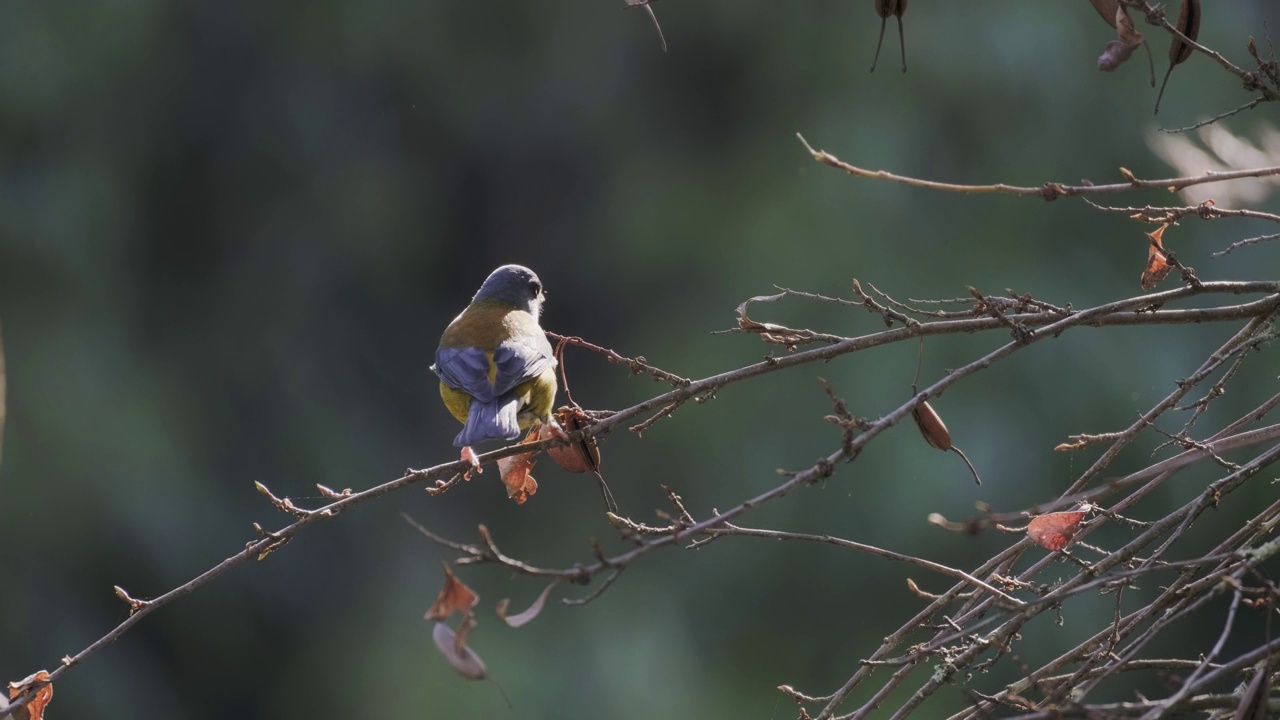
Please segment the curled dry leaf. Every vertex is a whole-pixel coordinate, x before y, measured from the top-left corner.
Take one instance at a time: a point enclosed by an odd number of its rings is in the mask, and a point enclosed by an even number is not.
[[[1032,519],[1029,524],[1026,531],[1028,537],[1041,546],[1051,551],[1060,551],[1071,542],[1079,528],[1086,514],[1082,511],[1070,511],[1043,514]]]
[[[444,621],[436,621],[432,632],[433,640],[438,650],[455,670],[463,677],[468,679],[479,680],[487,677],[487,669],[484,663],[465,643],[465,634],[456,634]]]
[[[871,68],[871,72],[875,71],[882,46],[887,19],[890,15],[895,16],[898,26],[902,67],[902,72],[906,73],[904,32],[903,34],[902,18],[909,0],[874,0],[876,13],[882,20],[876,49]]]
[[[1148,260],[1140,279],[1140,283],[1143,290],[1151,290],[1167,276],[1172,268],[1168,255],[1162,246],[1162,235],[1168,225],[1167,223],[1146,235],[1150,238]]]
[[[51,700],[53,692],[47,671],[41,670],[20,681],[9,683],[9,699],[15,699],[35,686],[40,686],[35,691],[35,695],[21,708],[5,717],[11,717],[15,720],[42,720],[44,711]]]
[[[1093,2],[1094,6],[1110,25],[1116,29],[1117,37],[1109,42],[1096,62],[1100,71],[1109,72],[1114,70],[1129,59],[1138,47],[1145,45],[1145,37],[1137,31],[1126,8],[1114,2]],[[1154,86],[1154,68],[1152,63],[1152,83]]]
[[[1197,40],[1201,21],[1201,9],[1200,0],[1182,0],[1178,19],[1175,27],[1184,36],[1193,41]],[[1160,102],[1169,78],[1174,67],[1188,59],[1192,51],[1192,47],[1181,39],[1175,36],[1171,42],[1169,53],[1170,64],[1161,84],[1155,107],[1155,113],[1158,113]]]
[[[797,344],[807,339],[803,334],[781,325],[760,322],[750,319],[746,314],[748,306],[755,302],[774,302],[786,297],[786,292],[773,295],[767,296],[755,296],[747,299],[736,308],[739,328],[746,331],[759,334],[765,342],[787,346],[790,350],[794,350]]]
[[[1115,21],[1114,25],[1117,31],[1117,39],[1130,47],[1136,47],[1144,42],[1144,38],[1142,34],[1136,30],[1131,18],[1125,8],[1118,6],[1116,9]]]
[[[509,599],[501,599],[496,607],[496,614],[506,622],[510,627],[518,628],[530,622],[540,614],[544,607],[550,592],[558,583],[558,579],[548,584],[530,607],[520,613],[513,615],[507,615],[507,610],[509,606]]]
[[[424,617],[428,620],[442,621],[450,617],[454,611],[470,616],[474,607],[478,602],[479,598],[477,594],[457,578],[448,564],[442,563],[445,574],[445,582],[436,601],[427,612]]]
[[[500,471],[502,480],[507,489],[508,496],[518,504],[522,504],[527,501],[529,497],[536,493],[538,484],[530,473],[536,461],[536,453],[530,452],[498,459],[497,464]],[[541,439],[543,424],[531,430],[521,444],[531,443]]]

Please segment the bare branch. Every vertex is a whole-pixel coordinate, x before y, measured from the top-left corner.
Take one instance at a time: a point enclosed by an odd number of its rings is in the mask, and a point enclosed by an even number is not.
[[[899,175],[885,171],[868,170],[849,164],[822,150],[816,150],[800,135],[796,135],[817,162],[842,170],[851,175],[897,183],[925,189],[971,194],[984,193],[1039,197],[1050,202],[1060,197],[1118,193],[1143,188],[1159,188],[1174,192],[1194,185],[1248,178],[1256,178],[1280,175],[1280,166],[1220,172],[1207,172],[1201,176],[1196,176],[1151,180],[1140,179],[1122,167],[1120,173],[1126,177],[1127,182],[1099,185],[1090,184],[1072,185],[1056,182],[1046,182],[1038,187],[1008,185],[1003,183],[980,185],[946,183]]]

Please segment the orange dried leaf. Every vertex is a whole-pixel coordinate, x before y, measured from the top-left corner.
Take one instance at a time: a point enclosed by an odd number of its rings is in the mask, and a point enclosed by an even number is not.
[[[1168,256],[1162,246],[1162,234],[1168,226],[1168,223],[1147,234],[1150,240],[1147,264],[1140,278],[1142,290],[1151,290],[1168,275],[1173,266],[1169,263]]]
[[[518,504],[522,504],[537,491],[537,483],[531,474],[531,470],[535,463],[533,452],[499,459],[497,463],[501,473],[502,480],[507,489],[508,496]]]
[[[441,621],[447,619],[455,610],[469,616],[479,599],[477,594],[458,579],[447,564],[443,564],[445,575],[445,583],[437,599],[425,615],[425,619]]]
[[[35,694],[22,708],[11,715],[16,720],[42,720],[44,710],[51,700],[53,692],[47,671],[41,670],[20,681],[9,683],[9,699],[16,699],[34,686],[40,685]]]
[[[1051,551],[1060,551],[1071,542],[1086,514],[1082,511],[1048,513],[1035,517],[1030,522],[1026,531],[1028,537],[1041,546]]]
[[[506,615],[510,600],[504,598],[496,605],[496,612],[510,627],[517,628],[523,626],[537,617],[543,609],[551,590],[558,584],[559,580],[554,580],[548,584],[529,608],[522,612],[515,615]]]

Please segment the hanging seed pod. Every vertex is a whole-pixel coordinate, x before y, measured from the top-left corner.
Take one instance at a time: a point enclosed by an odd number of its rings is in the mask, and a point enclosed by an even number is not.
[[[912,411],[913,417],[920,431],[928,443],[933,447],[940,450],[947,451],[952,448],[952,440],[948,430],[940,417],[927,401],[922,403]]]
[[[902,72],[906,73],[905,49],[904,36],[902,22],[902,16],[909,0],[875,0],[875,11],[882,20],[875,54],[871,68],[871,72],[875,71],[882,45],[887,19],[891,14],[896,17],[899,31]]]
[[[596,472],[600,466],[600,454],[596,439],[592,437],[564,446],[554,446],[548,449],[548,453],[561,468],[573,473]],[[562,432],[556,434],[554,426],[548,426],[549,433],[559,436],[574,432],[588,425],[585,417],[578,408],[563,406],[556,411],[555,417]]]
[[[938,414],[926,400],[913,409],[912,414],[918,428],[929,445],[939,450],[955,452],[961,457],[971,472],[977,484],[981,486],[981,480],[975,468],[964,453],[953,445],[949,431]]]
[[[1200,0],[1182,0],[1179,16],[1175,27],[1187,38],[1193,41],[1197,40],[1201,19],[1201,11]],[[1175,66],[1187,60],[1192,52],[1192,47],[1176,36],[1171,42],[1169,54],[1170,64],[1160,88],[1154,112],[1158,114],[1159,106],[1170,75]]]
[[[546,451],[561,468],[573,473],[593,473],[596,478],[607,508],[611,512],[617,511],[617,504],[600,471],[601,456],[596,438],[592,437],[563,446],[552,446]],[[579,407],[563,406],[556,411],[555,418],[557,422],[545,424],[539,439],[551,437],[563,437],[589,425],[589,420]]]

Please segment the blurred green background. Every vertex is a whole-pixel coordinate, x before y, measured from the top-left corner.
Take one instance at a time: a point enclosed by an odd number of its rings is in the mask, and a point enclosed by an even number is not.
[[[454,457],[455,423],[439,402],[429,364],[439,333],[495,265],[519,261],[537,270],[550,292],[544,323],[695,379],[750,363],[775,350],[746,335],[719,335],[742,299],[784,286],[848,297],[853,276],[904,299],[1012,289],[1075,308],[1137,294],[1147,228],[1076,201],[947,195],[848,177],[812,162],[793,134],[858,165],[953,182],[1114,181],[1122,164],[1145,178],[1178,174],[1146,145],[1159,123],[1182,126],[1249,100],[1237,81],[1197,55],[1174,73],[1158,119],[1142,53],[1112,75],[1097,72],[1094,60],[1112,34],[1086,3],[913,3],[905,18],[909,73],[900,74],[892,23],[877,73],[867,73],[879,24],[870,2],[670,0],[655,5],[671,50],[663,55],[648,18],[620,2],[88,2],[0,3],[0,289],[11,406],[0,479],[0,680],[14,680],[78,651],[127,616],[111,586],[151,598],[215,564],[254,537],[250,525],[286,522],[252,487],[256,480],[305,504],[317,502],[314,483],[360,489]],[[531,626],[509,630],[491,612],[500,597],[522,608],[542,585],[483,566],[460,572],[482,597],[473,645],[514,700],[509,711],[493,686],[460,680],[436,653],[422,616],[440,586],[443,554],[400,520],[402,510],[442,534],[470,541],[482,521],[505,550],[543,566],[589,561],[592,536],[619,550],[591,480],[542,463],[540,492],[523,508],[512,505],[491,472],[439,499],[413,488],[360,507],[157,613],[58,683],[50,718],[794,717],[777,684],[828,693],[921,605],[903,578],[940,592],[948,580],[838,548],[728,538],[699,551],[664,550],[639,561],[605,596],[581,609],[552,604]],[[1007,511],[1052,497],[1097,455],[1051,453],[1070,433],[1116,430],[1166,394],[1233,330],[1233,326],[1072,330],[959,385],[936,404],[986,481],[977,489],[956,457],[928,449],[911,426],[898,426],[827,482],[752,513],[743,524],[838,535],[968,568],[1015,540],[997,533],[961,539],[926,524],[930,511],[961,519],[981,500]],[[819,374],[862,416],[876,417],[908,398],[917,345],[909,342],[736,385],[637,436],[621,431],[603,442],[605,473],[625,512],[651,522],[666,482],[700,515],[737,504],[838,446]],[[1269,230],[1245,220],[1190,221],[1165,236],[1203,279],[1274,279],[1280,248],[1271,243],[1210,260],[1228,242]],[[590,408],[623,408],[664,388],[579,350],[567,359],[576,399]],[[1280,5],[1242,0],[1208,8],[1200,40],[1244,63],[1244,37],[1280,26]],[[1038,620],[1020,650],[1027,663],[1049,657],[1111,617],[1111,597],[1069,603],[1064,628]],[[788,299],[755,314],[843,335],[876,332],[881,320],[858,310]],[[1200,424],[1208,433],[1276,390],[1274,359],[1261,355]],[[925,346],[925,383],[1008,340],[994,334],[933,339]],[[1255,482],[1202,520],[1210,541],[1275,494],[1274,487]],[[1196,469],[1139,507],[1143,518],[1183,502],[1212,472]],[[1195,656],[1221,627],[1211,612],[1202,627],[1166,650]],[[1266,105],[1225,125],[1247,136],[1276,112]],[[1145,465],[1154,434],[1111,467],[1117,473]],[[964,700],[953,686],[920,711],[930,718]],[[1162,204],[1173,198],[1158,192],[1115,196],[1119,204]],[[988,691],[1010,678],[1004,667],[977,682]],[[1161,73],[1167,40],[1142,24],[1154,40]]]

